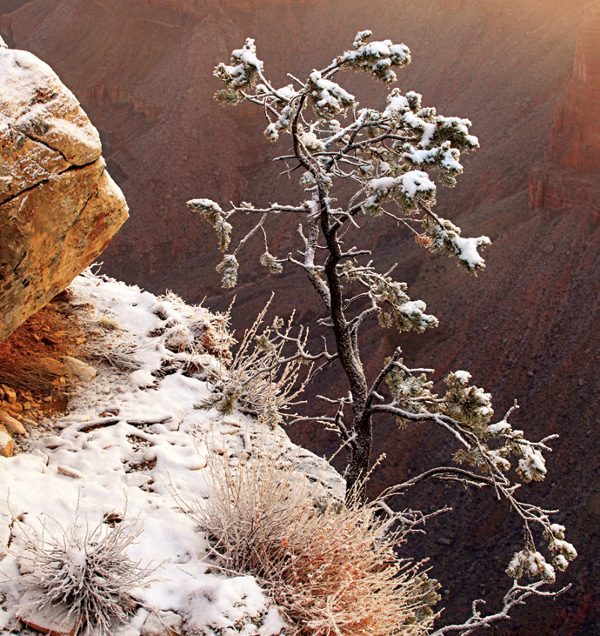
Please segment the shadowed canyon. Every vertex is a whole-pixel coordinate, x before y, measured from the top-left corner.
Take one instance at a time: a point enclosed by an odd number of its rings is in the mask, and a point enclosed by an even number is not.
[[[444,257],[426,253],[402,229],[378,219],[362,219],[381,271],[398,262],[398,276],[408,282],[410,297],[425,299],[429,311],[440,319],[440,327],[423,335],[398,334],[373,326],[364,337],[365,358],[375,366],[399,344],[409,365],[436,367],[436,378],[453,369],[469,369],[476,384],[493,393],[496,413],[505,412],[516,398],[521,406],[512,423],[533,439],[556,433],[546,481],[529,486],[536,503],[562,510],[557,521],[565,525],[581,556],[561,579],[573,587],[555,601],[537,600],[516,611],[514,621],[494,626],[493,634],[593,635],[600,630],[597,557],[600,513],[598,434],[595,414],[598,385],[598,215],[600,204],[600,4],[595,0],[433,0],[427,3],[410,0],[154,0],[0,0],[0,33],[10,47],[28,50],[50,64],[79,100],[100,133],[108,169],[125,194],[132,216],[102,256],[105,273],[160,293],[166,289],[216,310],[226,308],[235,293],[234,326],[245,328],[275,290],[278,314],[287,315],[297,306],[299,321],[314,324],[318,316],[311,287],[298,275],[271,276],[258,263],[261,241],[242,263],[239,288],[225,294],[214,268],[220,259],[212,229],[184,206],[187,199],[206,196],[225,206],[231,201],[296,203],[303,194],[295,176],[281,177],[271,159],[286,150],[265,141],[261,113],[246,106],[224,109],[211,98],[219,86],[211,71],[248,37],[255,38],[268,75],[278,84],[287,84],[286,71],[301,77],[351,46],[357,30],[370,28],[377,39],[389,38],[410,46],[413,62],[398,73],[400,90],[422,92],[424,106],[435,106],[440,114],[469,117],[482,148],[464,159],[465,171],[454,190],[438,189],[438,212],[461,225],[466,235],[488,234],[493,245],[484,252],[488,268],[475,279]],[[434,575],[442,581],[444,606],[454,619],[466,619],[472,598],[482,597],[493,607],[509,584],[503,570],[519,540],[519,523],[511,524],[489,493],[432,484],[424,504],[422,492],[412,492],[401,505],[434,509],[447,503],[462,513],[435,517],[428,526],[439,541],[411,538],[406,554],[432,557]],[[380,423],[376,432],[376,453],[388,456],[372,479],[373,491],[447,460],[447,440],[441,432],[417,425],[398,434],[392,424]],[[289,427],[293,440],[323,454],[334,449],[334,440],[318,428]],[[382,107],[387,91],[356,75],[347,80],[363,106]],[[294,248],[295,226],[275,224],[271,249],[283,254]],[[332,369],[319,380],[324,386],[340,383]],[[312,387],[310,401],[321,389]]]

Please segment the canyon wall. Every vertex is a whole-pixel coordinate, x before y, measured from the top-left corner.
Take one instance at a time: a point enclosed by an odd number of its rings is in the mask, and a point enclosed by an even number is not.
[[[582,556],[567,574],[574,587],[549,607],[539,602],[517,612],[517,622],[495,629],[494,634],[584,635],[594,633],[598,623],[598,538],[589,533],[600,517],[600,502],[592,484],[599,468],[593,394],[598,385],[597,284],[598,259],[597,184],[598,68],[597,3],[580,0],[436,0],[435,4],[406,0],[373,2],[316,0],[178,2],[173,0],[0,0],[0,31],[9,43],[30,50],[50,62],[79,98],[100,131],[109,169],[131,202],[131,220],[103,256],[106,272],[159,291],[170,288],[192,301],[204,299],[212,309],[226,308],[233,294],[222,292],[214,267],[220,258],[212,230],[189,213],[184,202],[191,197],[208,197],[219,201],[294,202],[301,192],[294,180],[279,177],[270,160],[278,150],[264,141],[261,114],[247,107],[221,109],[211,98],[218,86],[211,69],[249,36],[255,38],[269,75],[286,84],[285,70],[301,76],[349,47],[358,29],[372,28],[376,37],[406,42],[414,60],[400,75],[400,89],[422,92],[424,105],[435,105],[440,113],[471,118],[482,149],[464,159],[465,170],[456,189],[439,193],[439,213],[458,222],[467,234],[487,234],[494,240],[486,255],[488,268],[476,279],[467,276],[447,259],[428,255],[391,227],[366,220],[371,243],[381,268],[397,262],[414,298],[423,298],[442,326],[425,336],[397,335],[373,327],[363,339],[366,356],[374,366],[399,343],[409,363],[436,367],[440,375],[449,369],[468,368],[478,384],[493,392],[498,413],[518,398],[521,408],[514,424],[535,437],[560,432],[549,466],[550,479],[534,487],[536,500],[563,509],[558,521],[570,527]],[[493,500],[482,495],[447,489],[427,493],[430,505],[448,503],[469,512],[429,522],[443,543],[410,543],[409,550],[432,556],[434,572],[445,584],[444,604],[456,618],[474,595],[493,602],[518,535],[517,524],[499,528]],[[296,276],[269,277],[250,253],[243,264],[234,315],[240,327],[261,308],[273,287],[281,315],[298,306],[298,319],[312,323],[319,317],[305,280]],[[373,478],[373,490],[447,458],[447,440],[431,429],[411,426],[391,449],[387,440],[396,438],[394,426],[381,423],[377,453],[385,450],[389,458]],[[354,75],[347,80],[364,105],[383,105],[385,90]],[[293,438],[317,450],[332,449],[333,440],[317,428],[291,428]],[[276,225],[274,246],[287,253],[296,229]],[[322,377],[322,386],[340,385],[335,372]],[[473,582],[486,578],[498,583],[482,590]]]
[[[600,197],[600,48],[600,3],[591,2],[587,5],[578,38],[573,64],[573,72],[564,98],[560,99],[557,105],[549,144],[543,160],[533,168],[530,177],[530,206],[533,210],[546,209],[561,211],[568,207],[583,207],[597,213]]]

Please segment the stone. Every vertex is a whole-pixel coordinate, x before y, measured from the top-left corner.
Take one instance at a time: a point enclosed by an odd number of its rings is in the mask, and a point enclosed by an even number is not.
[[[45,372],[58,376],[63,376],[67,375],[68,371],[67,366],[61,362],[53,358],[49,357],[44,357],[39,359],[39,364]]]
[[[17,610],[17,617],[26,625],[42,633],[51,636],[74,636],[79,628],[81,621],[80,616],[69,614],[69,606],[65,604],[57,604],[40,606],[40,598],[43,592],[36,590],[29,590],[24,593],[19,602]]]
[[[57,472],[65,476],[75,479],[79,479],[83,476],[80,472],[74,469],[59,465],[57,468]]]
[[[0,430],[0,456],[5,457],[12,457],[13,451],[13,442],[12,438],[8,433],[3,430]]]
[[[15,403],[17,398],[16,396],[16,392],[11,388],[5,385],[2,385],[4,396],[9,403]]]
[[[21,413],[24,409],[23,405],[19,402],[18,401],[13,403],[9,403],[9,409],[14,413]]]
[[[0,46],[0,237],[0,341],[6,339],[20,324],[62,290],[101,253],[128,216],[128,209],[121,191],[106,172],[99,136],[73,94],[60,81],[52,69],[29,52],[13,50]]]
[[[144,623],[140,636],[178,636],[182,635],[184,622],[181,616],[173,612],[162,612],[158,613],[152,611]]]
[[[94,379],[97,374],[97,370],[90,365],[76,358],[70,356],[66,356],[63,361],[68,371],[68,375],[76,377],[84,381],[88,382]]]
[[[21,422],[7,413],[3,412],[0,412],[0,423],[10,431],[13,433],[20,435],[25,435],[28,433]]]

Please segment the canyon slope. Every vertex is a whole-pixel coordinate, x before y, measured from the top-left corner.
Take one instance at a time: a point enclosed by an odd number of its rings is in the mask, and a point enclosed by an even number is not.
[[[594,489],[599,467],[595,447],[599,441],[594,412],[598,380],[597,300],[600,127],[600,19],[597,1],[519,0],[439,0],[435,3],[375,0],[371,2],[316,0],[0,0],[0,33],[10,46],[29,50],[50,64],[81,102],[101,136],[108,169],[129,200],[131,218],[103,255],[105,272],[160,292],[168,287],[193,302],[205,297],[211,310],[227,307],[232,295],[222,293],[214,267],[220,258],[211,228],[190,214],[184,202],[191,197],[209,197],[218,201],[293,202],[302,194],[295,181],[280,177],[270,160],[279,152],[263,139],[261,114],[247,107],[222,109],[211,97],[218,86],[211,69],[249,36],[256,38],[260,55],[275,82],[285,83],[285,71],[301,76],[350,47],[356,31],[370,27],[376,36],[406,43],[412,51],[413,63],[399,74],[399,87],[423,93],[423,105],[435,105],[440,113],[470,118],[482,149],[464,159],[465,170],[456,189],[439,191],[438,210],[472,235],[488,234],[494,242],[486,252],[487,271],[472,279],[443,257],[432,257],[391,225],[367,222],[375,255],[382,267],[397,262],[414,298],[423,298],[442,325],[426,336],[398,336],[373,328],[365,339],[365,352],[374,364],[400,343],[409,363],[435,367],[439,373],[458,368],[470,369],[476,383],[494,393],[497,413],[509,407],[516,397],[521,407],[514,423],[532,438],[557,433],[547,481],[534,487],[536,500],[563,510],[558,520],[568,527],[581,555],[566,578],[574,587],[552,604],[534,603],[518,612],[516,622],[495,628],[494,634],[593,634],[598,630],[597,552],[600,499]],[[501,584],[518,525],[497,528],[500,518],[491,497],[446,488],[427,496],[431,506],[445,502],[468,511],[458,518],[441,517],[431,523],[431,531],[445,540],[417,547],[433,558],[434,572],[445,584],[444,603],[456,617],[471,597],[498,598],[494,585],[479,589],[481,579]],[[234,316],[254,317],[274,288],[280,314],[298,305],[300,319],[310,322],[318,318],[307,282],[290,274],[273,278],[249,256],[241,275]],[[373,479],[374,490],[400,476],[411,475],[448,456],[444,438],[429,429],[415,427],[402,433],[397,449],[381,441],[377,449],[389,457]],[[348,81],[364,105],[382,106],[386,92],[352,75]],[[325,452],[333,441],[317,430],[290,429],[295,440]],[[293,238],[294,228],[281,228],[277,236],[283,253]],[[381,424],[382,440],[397,433]],[[409,504],[423,503],[417,492]],[[322,384],[338,382],[332,373]]]

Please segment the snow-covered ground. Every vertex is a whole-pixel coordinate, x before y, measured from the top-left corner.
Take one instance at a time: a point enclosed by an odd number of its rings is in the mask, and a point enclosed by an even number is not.
[[[210,327],[211,313],[200,307],[190,307],[173,295],[160,298],[139,289],[86,272],[75,280],[70,289],[74,307],[92,306],[90,321],[114,365],[99,363],[97,378],[80,386],[66,413],[52,422],[52,431],[33,435],[25,452],[0,460],[0,634],[20,633],[16,613],[23,589],[19,563],[19,542],[10,537],[25,532],[56,536],[77,524],[82,533],[111,518],[123,518],[140,532],[135,542],[127,550],[127,557],[153,569],[148,586],[135,590],[147,609],[140,608],[129,624],[114,632],[120,636],[138,636],[150,610],[174,611],[183,617],[187,634],[263,636],[279,634],[284,624],[252,576],[226,576],[211,568],[206,537],[179,507],[177,502],[196,503],[210,495],[206,468],[208,459],[217,454],[234,470],[242,458],[265,448],[296,460],[302,472],[335,487],[340,479],[321,459],[291,444],[283,429],[269,429],[252,417],[237,413],[225,417],[193,407],[210,393],[204,380],[219,362],[193,344]]]

